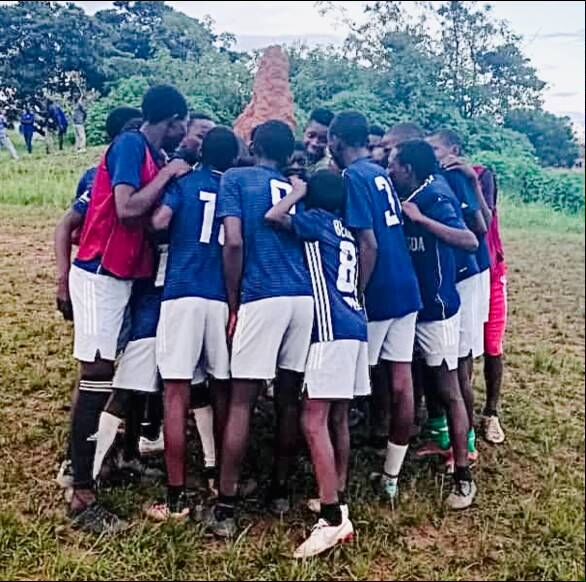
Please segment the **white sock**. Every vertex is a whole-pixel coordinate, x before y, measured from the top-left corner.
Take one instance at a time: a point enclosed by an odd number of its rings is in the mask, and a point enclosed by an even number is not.
[[[193,413],[199,435],[201,440],[205,467],[215,467],[216,463],[216,456],[214,435],[213,426],[213,414],[212,407],[209,405],[201,408],[193,409]]]
[[[386,457],[384,465],[384,472],[389,475],[394,477],[399,475],[409,445],[396,445],[388,441]]]
[[[123,420],[116,416],[104,411],[100,415],[97,435],[97,439],[93,467],[93,479],[97,478],[101,470],[104,459],[112,446],[116,438],[118,429]]]

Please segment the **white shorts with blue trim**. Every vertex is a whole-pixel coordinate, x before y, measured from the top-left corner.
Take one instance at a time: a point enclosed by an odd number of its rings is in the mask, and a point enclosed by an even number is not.
[[[356,340],[333,340],[335,341],[313,343],[310,347],[305,372],[304,389],[309,399],[319,399],[334,400],[343,399],[348,400],[358,396],[366,396],[370,394],[370,387],[368,357],[368,346],[367,342]]]
[[[455,370],[458,366],[459,340],[460,324],[460,312],[458,311],[455,315],[448,319],[439,321],[423,322],[418,322],[416,328],[416,342],[428,366],[435,367],[441,366],[445,361],[449,370]]]
[[[232,377],[237,379],[268,380],[274,378],[277,368],[298,372],[304,372],[311,338],[314,313],[314,302],[312,296],[292,296],[267,298],[243,304],[239,309],[236,329],[233,340],[231,365]]]
[[[83,362],[95,362],[98,352],[101,359],[113,361],[116,359],[118,340],[122,326],[125,311],[130,299],[132,287],[132,281],[119,279],[106,275],[93,273],[72,265],[69,276],[69,289],[73,307],[74,323],[74,357]]]
[[[413,312],[402,317],[388,320],[368,322],[368,343],[369,365],[374,366],[378,364],[379,359],[394,362],[403,362],[407,363],[412,362],[416,328],[417,316],[417,312]]]
[[[141,392],[153,393],[157,392],[159,388],[158,373],[156,362],[156,341],[154,337],[149,337],[128,342],[123,352],[118,361],[114,377],[112,383],[113,388],[120,389],[131,390]]]
[[[186,297],[162,301],[156,341],[156,359],[163,380],[192,380],[201,359],[205,364],[205,371],[214,378],[224,380],[230,378],[229,354],[227,345],[226,330],[228,319],[228,306],[226,302],[197,297]]]

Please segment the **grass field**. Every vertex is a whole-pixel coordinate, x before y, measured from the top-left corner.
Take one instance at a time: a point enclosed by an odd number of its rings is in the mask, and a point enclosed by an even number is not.
[[[196,526],[155,526],[142,519],[140,505],[162,489],[130,488],[106,494],[108,503],[135,524],[129,532],[111,539],[97,539],[69,529],[59,491],[52,481],[64,446],[67,425],[66,405],[77,373],[71,355],[71,328],[53,312],[52,230],[62,205],[71,197],[79,170],[95,153],[79,162],[70,153],[59,156],[59,170],[40,157],[28,179],[31,163],[22,163],[22,172],[10,182],[4,178],[16,171],[10,163],[0,163],[0,202],[16,201],[22,191],[35,206],[1,205],[0,258],[0,384],[0,580],[96,579],[123,580],[183,579],[347,579],[584,580],[584,218],[556,215],[539,207],[520,207],[507,201],[502,209],[509,262],[510,322],[507,341],[503,418],[509,440],[500,449],[481,444],[481,458],[476,472],[479,488],[477,503],[469,512],[455,515],[445,512],[440,503],[440,488],[429,467],[408,459],[401,506],[394,512],[376,501],[367,482],[368,472],[379,464],[366,449],[354,450],[351,489],[353,519],[359,535],[357,542],[308,563],[295,563],[289,556],[313,522],[300,501],[309,493],[309,479],[301,464],[295,484],[298,503],[292,516],[283,521],[267,517],[251,502],[244,522],[250,525],[233,544],[207,539]],[[270,452],[257,441],[263,468]],[[39,181],[47,172],[45,191],[39,192]],[[477,387],[481,390],[481,374],[477,374]]]

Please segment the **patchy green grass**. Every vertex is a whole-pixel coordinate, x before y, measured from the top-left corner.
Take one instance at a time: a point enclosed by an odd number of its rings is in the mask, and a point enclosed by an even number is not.
[[[233,543],[218,542],[205,536],[195,524],[156,526],[141,517],[141,505],[163,491],[159,488],[131,487],[106,493],[106,502],[134,523],[130,532],[107,540],[77,533],[69,527],[58,488],[52,481],[63,451],[67,429],[67,405],[77,372],[71,356],[71,327],[54,313],[54,277],[51,244],[52,230],[60,212],[57,208],[3,205],[0,238],[0,294],[0,386],[0,580],[96,579],[113,580],[205,579],[247,580],[287,579],[550,580],[584,580],[584,228],[579,219],[505,202],[502,211],[509,264],[510,319],[502,419],[509,439],[501,448],[480,444],[481,458],[476,472],[479,488],[477,504],[462,515],[446,513],[441,504],[441,486],[431,467],[408,458],[400,506],[394,513],[375,499],[368,484],[368,473],[381,463],[365,449],[354,450],[350,492],[358,542],[306,563],[294,562],[289,556],[313,523],[303,506],[303,499],[312,492],[312,480],[303,461],[294,482],[297,505],[292,515],[281,521],[267,516],[258,502],[247,504],[243,534]],[[61,207],[70,199],[80,168],[88,165],[89,159],[63,154],[71,168],[59,163],[44,195],[31,186],[29,204]],[[270,452],[267,439],[270,430],[258,415],[255,449],[263,483],[268,477]],[[17,201],[19,194],[5,188],[8,162],[0,164],[0,200]],[[478,407],[482,404],[482,374],[477,370]],[[57,165],[46,158],[44,169]],[[42,179],[41,158],[36,179]]]

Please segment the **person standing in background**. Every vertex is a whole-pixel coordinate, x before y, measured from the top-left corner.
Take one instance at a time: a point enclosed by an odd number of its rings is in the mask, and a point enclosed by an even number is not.
[[[7,132],[8,128],[8,122],[6,117],[4,113],[0,113],[0,149],[6,148],[13,159],[18,161],[19,157],[9,137]]]
[[[83,103],[82,97],[80,97],[76,103],[73,113],[73,122],[75,137],[75,148],[77,152],[84,152],[86,149],[86,139],[85,124],[87,117],[87,112]]]
[[[21,116],[20,121],[20,131],[24,139],[28,153],[32,155],[32,141],[34,132],[34,128],[35,116],[27,104],[24,111]]]

